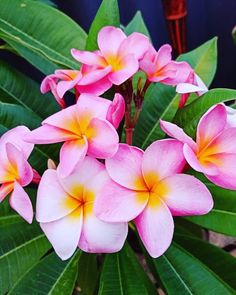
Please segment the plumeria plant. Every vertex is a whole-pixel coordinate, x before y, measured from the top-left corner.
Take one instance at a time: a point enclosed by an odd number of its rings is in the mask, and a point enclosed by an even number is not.
[[[1,0],[0,5],[0,37],[6,44],[3,48],[17,54],[44,74],[41,86],[3,61],[0,62],[0,214],[0,294],[57,294],[110,295],[123,294],[131,295],[158,294],[160,288],[167,294],[234,294],[236,289],[236,259],[225,251],[209,243],[207,237],[208,230],[236,237],[236,112],[235,108],[236,90],[224,89],[208,89],[216,71],[217,54],[216,39],[212,39],[193,51],[173,59],[171,46],[167,44],[155,48],[139,11],[125,28],[120,24],[117,0],[103,0],[88,33],[62,13],[46,4],[31,0]]]

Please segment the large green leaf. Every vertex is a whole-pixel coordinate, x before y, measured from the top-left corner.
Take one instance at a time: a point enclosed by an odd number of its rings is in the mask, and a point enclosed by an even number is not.
[[[233,289],[224,282],[207,266],[189,252],[177,244],[173,243],[166,253],[157,259],[150,259],[149,262],[155,271],[154,270],[154,274],[159,278],[162,285],[164,289],[168,295],[189,295],[191,294],[196,295],[209,294],[219,295],[234,294]]]
[[[130,247],[126,244],[123,249],[119,252],[115,254],[110,254],[105,256],[104,264],[102,269],[99,290],[98,294],[101,295],[145,295],[157,294],[157,292],[147,276],[145,272],[139,263],[134,253]]]
[[[42,233],[37,224],[29,225],[24,222],[17,222],[0,228],[0,294],[5,294],[38,260],[50,249],[50,245]]]
[[[98,48],[97,41],[97,35],[101,28],[108,25],[113,26],[117,26],[117,28],[120,24],[119,9],[117,0],[103,0],[95,17],[90,28],[88,36],[86,45],[86,49],[90,51],[96,50]]]
[[[212,89],[199,98],[194,101],[193,102],[182,109],[178,111],[174,120],[176,124],[184,128],[185,132],[189,134],[190,136],[195,137],[197,124],[202,115],[212,106],[218,103],[229,101],[235,99],[236,99],[236,90],[228,89]]]
[[[183,235],[176,235],[175,240],[180,245],[205,264],[224,281],[233,288],[236,289],[235,271],[236,269],[236,258],[221,249],[202,240],[195,238]]]
[[[137,11],[133,18],[127,26],[126,26],[124,30],[127,35],[129,35],[134,32],[139,32],[149,37],[150,37],[150,35],[145,23],[143,19],[142,15],[140,11]]]
[[[32,112],[36,113],[39,117],[43,119],[56,112],[60,109],[52,95],[48,94],[42,95],[40,92],[40,86],[35,82],[21,73],[17,71],[3,61],[0,61],[0,69],[1,67],[0,76],[0,88],[4,93],[0,93],[0,101],[18,104]]]
[[[179,96],[172,87],[157,83],[150,86],[145,96],[144,101],[143,108],[138,121],[134,134],[134,144],[142,148],[145,148],[155,140],[162,138],[165,136],[160,127],[160,119],[172,121],[178,109],[179,101]],[[216,58],[217,54],[216,45],[216,38],[213,39],[200,46],[200,47],[188,53],[181,55],[178,60],[184,60],[190,63],[193,68],[208,86],[213,79],[217,62]]]
[[[71,19],[56,9],[40,2],[29,0],[0,0],[0,37],[8,43],[22,56],[39,69],[46,74],[53,72],[57,67],[78,68],[78,63],[74,61],[70,54],[70,49],[74,47],[80,49],[84,49],[86,41],[86,33]]]
[[[79,250],[69,261],[63,261],[54,253],[47,256],[37,264],[24,276],[17,282],[13,288],[8,294],[16,295],[23,294],[46,295],[61,295],[59,294],[67,295],[71,295],[75,286],[76,279],[78,270],[78,263],[81,253]]]

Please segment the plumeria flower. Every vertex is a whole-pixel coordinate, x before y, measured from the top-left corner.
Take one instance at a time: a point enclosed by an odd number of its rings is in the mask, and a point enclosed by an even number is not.
[[[185,82],[188,78],[193,72],[192,68],[190,66],[187,62],[179,62],[173,61],[171,55],[172,49],[170,45],[164,44],[157,52],[151,44],[148,50],[143,57],[140,62],[140,67],[147,75],[147,79],[152,82],[159,82],[164,84],[176,86],[178,83]]]
[[[227,123],[229,127],[236,127],[236,109],[226,106],[225,106],[227,113]]]
[[[127,223],[118,223],[112,224],[101,221],[95,217],[93,209],[94,201],[99,193],[104,183],[98,179],[105,169],[104,165],[95,159],[86,156],[84,160],[76,169],[73,174],[65,178],[61,178],[55,169],[48,169],[43,175],[38,190],[36,208],[36,218],[40,223],[42,229],[53,246],[59,257],[64,260],[69,258],[73,254],[77,247],[87,252],[104,253],[110,253],[119,251],[122,247],[126,238],[128,229]]]
[[[113,102],[106,99],[86,94],[82,94],[76,105],[71,106],[52,115],[42,122],[42,126],[34,130],[25,137],[25,141],[40,144],[44,144],[64,142],[60,151],[60,163],[58,167],[61,176],[68,176],[84,158],[86,154],[95,158],[105,159],[114,155],[118,148],[119,137],[113,125],[114,124],[116,128],[124,114],[124,101],[122,105],[123,98],[120,94],[116,94]]]
[[[133,33],[127,37],[121,29],[110,26],[102,28],[98,34],[98,38],[97,41],[99,49],[100,50],[92,52],[86,51],[80,51],[76,49],[71,50],[72,55],[75,59],[83,64],[90,66],[94,66],[103,71],[108,71],[108,78],[111,83],[117,85],[121,84],[131,77],[138,71],[139,67],[139,60],[141,59],[148,48],[149,44],[149,39],[145,35],[138,33]]]
[[[191,93],[196,93],[199,97],[208,91],[208,89],[204,83],[199,76],[195,73],[191,74],[189,77],[184,83],[179,83],[176,88],[176,92],[181,94],[181,97],[179,107],[181,108],[184,106],[188,99]]]
[[[219,186],[230,189],[236,189],[236,128],[230,126],[228,119],[227,109],[225,105],[221,104],[217,104],[205,113],[200,120],[197,127],[196,142],[190,137],[179,127],[173,123],[162,121],[161,124],[162,129],[170,136],[175,138],[184,143],[183,148],[184,156],[190,166],[197,171],[204,173],[207,178],[214,183]]]
[[[106,165],[107,173],[103,175],[104,181],[103,187],[95,202],[94,212],[97,217],[102,220],[108,222],[127,222],[133,220],[136,226],[141,239],[150,255],[153,257],[157,257],[163,254],[170,245],[173,235],[174,225],[172,216],[200,215],[208,213],[211,209],[213,205],[212,197],[206,186],[193,176],[180,174],[186,162],[183,156],[183,144],[176,140],[168,139],[155,142],[147,148],[145,152],[135,147],[129,146],[125,144],[120,144],[118,152],[111,158],[106,161]]]
[[[28,128],[24,126],[18,126],[5,133],[0,140],[0,202],[4,200],[7,195],[11,193],[9,201],[11,207],[29,223],[32,223],[33,215],[33,210],[31,202],[29,197],[23,188],[29,184],[33,179],[33,170],[27,160],[33,149],[34,145],[23,141],[23,137],[30,132]]]
[[[85,65],[82,66],[80,71],[76,70],[63,70],[65,69],[56,70],[55,73],[47,76],[45,78],[42,82],[40,90],[43,94],[51,91],[57,101],[62,108],[66,108],[65,102],[63,98],[66,92],[74,87],[76,93],[77,99],[80,93],[88,93],[96,95],[100,95],[109,89],[112,85],[106,76],[108,72],[107,70],[100,71],[102,70],[97,71],[95,67],[89,67]]]

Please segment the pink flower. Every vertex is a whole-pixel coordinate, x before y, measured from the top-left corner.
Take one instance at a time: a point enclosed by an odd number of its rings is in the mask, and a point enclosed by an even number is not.
[[[118,135],[113,125],[117,126],[122,118],[124,110],[122,104],[123,97],[117,93],[113,103],[106,99],[86,94],[82,94],[76,105],[71,106],[54,114],[42,122],[42,126],[34,130],[24,138],[26,141],[39,144],[43,144],[65,142],[62,146],[60,153],[60,163],[58,168],[62,177],[69,175],[84,158],[86,154],[95,158],[105,159],[114,155],[118,148],[118,144],[119,140]],[[117,101],[121,101],[118,104],[119,111],[114,110],[114,103],[117,104]],[[108,120],[112,120],[112,124],[108,121]]]
[[[208,213],[211,209],[213,205],[211,194],[207,189],[204,184],[197,179],[190,175],[180,174],[186,162],[183,156],[183,144],[176,140],[168,139],[155,142],[147,148],[145,152],[135,147],[132,147],[125,144],[120,144],[118,152],[111,158],[106,161],[107,174],[103,174],[104,182],[103,187],[95,202],[94,212],[97,217],[102,220],[108,222],[127,222],[133,220],[137,228],[139,234],[147,250],[152,257],[157,257],[163,254],[169,246],[172,240],[174,225],[172,216],[199,215]]]
[[[128,228],[127,223],[120,223],[112,224],[101,221],[96,218],[93,211],[94,202],[103,185],[103,181],[98,180],[105,170],[104,165],[99,162],[95,159],[86,156],[84,160],[76,169],[73,174],[65,178],[61,178],[56,170],[50,169],[45,172],[40,183],[38,191],[36,209],[36,218],[40,223],[41,227],[54,248],[59,257],[64,260],[69,258],[73,254],[77,247],[87,252],[104,253],[110,253],[118,251],[122,248],[127,235]]]
[[[171,53],[172,49],[170,45],[165,44],[156,52],[153,46],[150,45],[148,50],[145,54],[143,58],[140,62],[140,67],[147,75],[148,80],[152,82],[158,82],[169,85],[176,85],[187,80],[189,76],[193,73],[193,71],[189,64],[185,62],[177,62],[172,60]]]
[[[219,186],[230,189],[236,189],[236,128],[231,127],[228,120],[227,111],[226,107],[222,104],[218,104],[207,111],[202,117],[199,122],[197,127],[196,142],[195,142],[180,128],[175,124],[163,121],[161,123],[162,129],[170,136],[175,138],[184,143],[183,147],[183,151],[185,158],[190,166],[197,171],[204,173],[207,178],[214,183]]]
[[[101,71],[101,70],[97,71],[96,67],[92,67],[82,66],[81,71],[75,70],[56,70],[55,73],[45,77],[46,78],[42,81],[41,88],[41,92],[44,93],[51,91],[57,101],[62,108],[66,108],[65,102],[63,98],[66,92],[71,89],[75,88],[77,98],[80,93],[87,93],[97,95],[101,95],[112,86],[111,82],[106,77],[108,71],[106,70]]]
[[[23,188],[31,182],[33,178],[33,170],[27,160],[33,149],[33,144],[26,143],[23,141],[23,137],[30,132],[29,129],[24,126],[19,126],[5,133],[0,140],[0,203],[10,192],[10,206],[29,223],[32,223],[33,215],[33,210],[31,202],[29,197]]]
[[[139,67],[139,60],[141,59],[148,48],[149,44],[149,39],[142,34],[138,33],[133,33],[127,37],[121,29],[110,26],[102,28],[98,34],[98,39],[97,39],[99,51],[90,52],[88,51],[81,51],[74,49],[71,50],[72,56],[77,60],[83,64],[90,66],[94,66],[103,71],[105,70],[108,71],[108,78],[111,83],[117,85],[121,84],[131,77],[138,71]]]
[[[181,94],[180,105],[179,103],[179,108],[181,108],[184,106],[188,99],[191,93],[196,93],[199,97],[208,91],[208,89],[204,83],[199,76],[195,73],[191,74],[189,77],[185,82],[181,83],[178,84],[176,88],[176,92]]]

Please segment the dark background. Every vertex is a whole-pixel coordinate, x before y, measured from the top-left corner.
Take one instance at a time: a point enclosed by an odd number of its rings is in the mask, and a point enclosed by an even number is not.
[[[219,36],[218,43],[218,67],[216,76],[211,87],[217,87],[236,88],[236,46],[233,42],[231,33],[233,28],[236,24],[236,0],[187,0],[187,8],[188,12],[187,19],[187,49],[190,50],[195,48],[211,38],[215,36]],[[163,14],[161,0],[118,0],[120,9],[121,21],[125,26],[131,19],[137,10],[141,11],[152,38],[154,44],[158,49],[162,44],[170,42]],[[58,8],[66,13],[83,27],[87,31],[102,0],[50,0],[56,4]],[[21,70],[30,72],[35,79],[40,80],[43,76],[35,71],[32,67],[26,67],[20,59],[5,53],[4,57],[14,64],[18,66]]]

